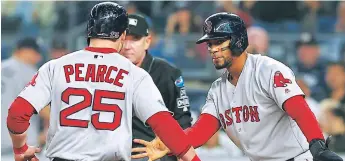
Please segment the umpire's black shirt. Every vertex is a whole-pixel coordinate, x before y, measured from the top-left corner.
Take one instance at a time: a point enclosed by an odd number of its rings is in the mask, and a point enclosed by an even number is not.
[[[189,105],[189,100],[186,94],[184,83],[180,70],[172,66],[162,59],[154,57],[147,52],[141,66],[144,70],[148,72],[152,78],[155,84],[158,88],[163,98],[164,102],[166,106],[170,111],[174,113],[173,117],[175,118],[183,129],[185,129],[191,126],[191,117]],[[155,135],[150,127],[145,126],[144,123],[139,120],[139,118],[134,115],[132,129],[133,127],[133,138],[137,138],[145,140],[150,141],[155,138]],[[133,147],[142,146],[133,142]]]

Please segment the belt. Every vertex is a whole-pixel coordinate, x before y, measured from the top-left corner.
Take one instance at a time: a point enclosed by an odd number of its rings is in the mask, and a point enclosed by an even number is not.
[[[294,161],[294,158],[290,158],[292,159],[288,159],[287,161]]]
[[[59,158],[54,158],[53,161],[72,161],[74,160],[70,160]]]

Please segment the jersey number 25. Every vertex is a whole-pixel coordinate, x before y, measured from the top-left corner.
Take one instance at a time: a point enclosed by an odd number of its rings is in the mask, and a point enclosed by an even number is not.
[[[121,92],[110,91],[102,90],[95,90],[94,97],[87,89],[81,88],[73,88],[69,87],[64,91],[62,93],[62,101],[67,104],[69,103],[70,96],[81,96],[85,98],[80,102],[72,106],[68,107],[64,109],[60,112],[60,125],[63,126],[77,127],[86,128],[88,127],[89,120],[69,119],[67,117],[73,114],[86,108],[91,106],[93,111],[108,112],[113,112],[114,118],[112,122],[99,122],[99,113],[91,114],[91,122],[94,127],[99,130],[109,130],[113,131],[119,127],[121,123],[122,111],[118,105],[114,104],[107,104],[101,103],[102,98],[111,99],[124,100],[125,96],[125,93]]]

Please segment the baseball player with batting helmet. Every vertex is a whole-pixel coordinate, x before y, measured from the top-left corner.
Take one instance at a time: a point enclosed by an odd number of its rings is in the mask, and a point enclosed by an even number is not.
[[[38,160],[35,154],[41,149],[26,145],[26,131],[29,126],[30,117],[49,104],[51,108],[50,117],[50,125],[47,138],[47,157],[54,161],[129,161],[131,156],[132,134],[132,112],[143,122],[151,126],[153,130],[173,152],[177,156],[184,160],[199,161],[185,133],[168,111],[158,90],[149,74],[118,53],[122,48],[128,26],[128,18],[126,10],[121,6],[112,2],[103,2],[94,6],[91,11],[87,27],[88,35],[87,40],[89,46],[82,50],[77,51],[57,59],[48,62],[41,67],[31,81],[15,100],[10,107],[7,119],[7,125],[12,139],[15,156],[15,161]]]
[[[204,33],[203,37],[196,42],[201,43],[206,42],[214,65],[216,69],[227,69],[211,86],[201,115],[194,125],[190,128],[185,130],[194,147],[199,147],[209,140],[210,137],[222,127],[232,141],[253,161],[343,161],[338,155],[328,149],[321,131],[314,115],[311,111],[304,99],[304,94],[297,84],[293,72],[285,65],[271,58],[265,56],[249,54],[245,51],[248,45],[247,31],[243,21],[238,15],[227,13],[218,13],[212,15],[205,20],[203,29]],[[157,138],[150,143],[143,140],[134,140],[147,146],[144,148],[132,149],[137,152],[146,151],[147,153],[131,156],[134,158],[139,158],[144,156],[148,156],[155,160],[168,152],[160,140]],[[160,148],[152,148],[152,146],[158,147]]]

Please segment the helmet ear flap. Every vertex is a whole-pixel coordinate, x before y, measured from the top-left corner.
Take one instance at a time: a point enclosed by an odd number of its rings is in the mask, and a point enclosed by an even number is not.
[[[95,21],[92,17],[88,22],[87,26],[87,30],[89,36],[90,35],[94,27]]]
[[[241,55],[242,52],[240,51],[241,49],[236,46],[236,44],[239,40],[235,37],[237,36],[232,35],[234,36],[230,36],[230,39],[229,48],[231,51],[233,56],[237,56]]]
[[[94,31],[94,26],[95,20],[92,18],[90,18],[87,25],[87,45],[91,44],[90,43],[90,38],[93,32],[94,32],[93,29]]]

